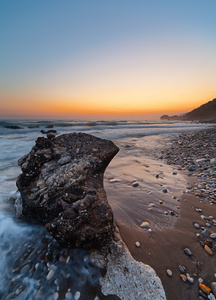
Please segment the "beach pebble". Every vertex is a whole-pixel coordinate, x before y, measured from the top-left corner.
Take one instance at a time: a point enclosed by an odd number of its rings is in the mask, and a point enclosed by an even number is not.
[[[201,233],[202,236],[204,237],[208,237],[209,233],[207,229],[204,229]]]
[[[195,282],[194,281],[194,279],[188,274],[186,274],[187,278],[187,280],[191,283]]]
[[[74,296],[74,300],[79,300],[79,299],[81,295],[82,294],[78,291],[77,291]]]
[[[211,285],[211,289],[214,295],[216,296],[216,282],[212,282]]]
[[[197,223],[195,223],[194,226],[197,230],[198,229],[200,228],[200,225]]]
[[[133,182],[132,185],[132,187],[138,187],[139,185],[139,183],[137,182]]]
[[[148,237],[151,237],[151,234],[152,230],[150,229],[147,230],[148,234]]]
[[[209,246],[207,245],[205,245],[204,248],[206,252],[210,255],[213,255],[213,253]]]
[[[69,290],[65,295],[65,298],[69,299],[73,299],[73,295],[72,294]]]
[[[210,233],[210,238],[215,239],[216,239],[216,233],[212,233],[211,235]]]
[[[112,178],[114,179],[110,179],[109,182],[111,183],[115,183],[120,182],[120,180],[116,178]]]
[[[204,158],[200,158],[202,159],[197,159],[196,162],[197,163],[205,162],[207,160]]]
[[[50,270],[47,276],[47,280],[50,280],[53,276],[55,272],[53,269],[51,270]]]
[[[185,248],[184,250],[185,254],[189,255],[187,256],[192,256],[192,253],[189,248]]]
[[[211,289],[209,287],[202,283],[199,283],[199,288],[207,295],[209,295],[211,291]]]
[[[207,299],[211,300],[215,300],[216,299],[214,295],[211,293],[210,293],[207,298]]]
[[[163,204],[163,201],[161,200],[158,202],[161,204]]]
[[[28,264],[26,265],[21,269],[20,274],[25,274],[30,270],[31,266]]]
[[[196,168],[194,165],[190,165],[188,170],[191,171],[195,171],[195,167]]]
[[[168,189],[166,188],[162,190],[163,193],[167,193],[168,191]]]
[[[198,208],[196,208],[197,213],[198,212],[202,212],[202,209]]]
[[[142,222],[140,226],[142,228],[146,229],[150,227],[149,223],[147,222]]]
[[[140,247],[140,243],[137,241],[136,243],[135,241],[135,246],[138,247]]]
[[[178,267],[180,272],[183,274],[186,272],[186,267],[184,266],[179,265]]]
[[[159,174],[157,174],[154,176],[158,179],[159,178]]]
[[[172,271],[169,269],[166,270],[168,276],[171,277],[172,275]]]
[[[55,291],[53,299],[56,300],[59,298],[59,294],[60,293],[56,292]]]
[[[187,280],[187,279],[186,275],[182,274],[180,274],[180,276],[183,282],[186,282]]]

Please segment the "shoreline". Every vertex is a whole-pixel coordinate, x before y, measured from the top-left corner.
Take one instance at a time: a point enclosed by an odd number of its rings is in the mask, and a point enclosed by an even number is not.
[[[187,153],[187,148],[183,151],[178,149],[185,146],[185,136],[196,135],[195,131],[183,133],[184,139],[181,143],[181,134],[167,134],[142,138],[135,137],[130,139],[120,140],[122,151],[117,159],[112,161],[108,169],[104,181],[109,203],[114,205],[113,210],[118,230],[123,241],[123,248],[125,243],[128,249],[127,262],[134,265],[135,269],[143,263],[144,270],[149,267],[153,268],[162,282],[168,300],[188,300],[198,298],[198,278],[203,278],[205,284],[209,286],[212,281],[216,281],[214,276],[215,271],[215,254],[212,258],[205,252],[203,246],[199,244],[205,240],[199,235],[201,230],[194,227],[195,221],[204,227],[207,221],[200,218],[201,214],[208,216],[212,215],[216,219],[209,201],[214,201],[214,195],[209,194],[208,177],[209,171],[204,164],[210,164],[211,157],[207,157],[197,163],[202,166],[197,169],[195,161],[195,170],[189,172],[192,176],[188,176],[188,169],[192,163],[191,158],[185,166],[179,166],[178,161],[181,157],[180,152]],[[52,294],[61,298],[67,293],[81,293],[80,299],[91,293],[92,297],[98,295],[100,299],[119,299],[115,294],[116,285],[115,273],[123,276],[119,282],[124,281],[124,271],[117,267],[118,255],[114,248],[110,253],[112,262],[108,276],[108,281],[100,277],[98,266],[93,267],[91,259],[86,261],[87,255],[81,255],[77,275],[73,274],[73,263],[77,258],[77,252],[61,249],[45,234],[48,239],[41,239],[36,233],[37,239],[33,241],[29,240],[32,248],[32,253],[28,250],[28,245],[22,249],[22,242],[18,249],[24,253],[26,258],[31,257],[30,261],[17,260],[14,264],[17,274],[10,273],[13,278],[9,283],[16,282],[14,291],[10,290],[24,296],[26,292],[31,292],[30,288],[31,276],[37,277],[41,274],[41,288],[35,285],[33,293],[39,297],[43,295],[52,298]],[[63,269],[67,270],[62,279],[68,278],[77,279],[77,289],[74,291],[62,281],[58,283],[58,278]],[[180,278],[179,265],[187,266],[187,271],[193,279],[194,283],[182,282]],[[199,187],[195,174],[197,170],[202,172],[201,179],[205,178],[206,186]],[[110,280],[111,284],[107,290],[109,295],[102,295],[102,283],[106,287]],[[135,293],[139,292],[143,294],[136,299],[151,299],[138,290],[135,284]],[[52,283],[50,294],[45,288],[46,280]],[[149,227],[142,229],[139,224],[144,221],[149,221]],[[184,248],[189,248],[193,254],[191,258],[184,253]],[[216,232],[213,222],[210,218],[210,225],[209,232]],[[30,232],[30,228],[27,223],[23,228],[17,231]],[[142,277],[136,276],[142,287],[146,287]],[[12,237],[18,229],[12,222]],[[198,198],[193,193],[204,195],[209,199]],[[119,206],[122,197],[127,206]],[[166,270],[172,270],[172,277],[168,277]],[[155,287],[149,286],[148,292],[154,291]],[[22,275],[26,282],[23,286],[21,281]],[[175,141],[177,148],[173,147],[171,140]],[[168,164],[163,163],[162,159],[168,159]],[[210,175],[215,179],[216,170]],[[195,208],[202,208],[202,212],[197,212]],[[197,268],[197,261],[200,262],[201,269]],[[92,270],[88,276],[84,273],[88,270]],[[195,148],[195,154],[200,153]],[[182,193],[185,188],[188,193]],[[134,284],[134,279],[128,282]],[[186,181],[190,183],[186,188]],[[140,244],[136,247],[137,240]],[[199,141],[197,145],[201,149]],[[172,165],[172,159],[176,164]],[[120,257],[124,257],[125,251]],[[166,146],[173,151],[167,150]],[[147,273],[146,278],[150,281]],[[126,297],[130,296],[125,292]],[[212,147],[214,153],[214,143]]]
[[[116,223],[119,229],[121,237],[127,246],[133,258],[151,266],[162,281],[166,294],[168,300],[189,300],[198,299],[199,295],[198,281],[200,277],[206,285],[210,287],[211,283],[215,281],[216,267],[216,255],[208,255],[201,244],[208,238],[211,232],[216,232],[212,219],[208,222],[202,219],[200,215],[213,216],[214,221],[216,218],[216,213],[212,207],[213,203],[210,204],[209,200],[204,200],[198,195],[198,191],[192,188],[198,186],[198,180],[200,177],[193,176],[196,171],[200,174],[206,167],[201,165],[193,171],[188,171],[192,169],[192,155],[196,155],[195,161],[203,158],[202,143],[199,136],[199,132],[203,132],[205,136],[209,135],[209,140],[214,139],[215,128],[194,132],[188,132],[173,139],[171,146],[167,149],[162,150],[164,158],[168,160],[168,164],[179,169],[180,174],[185,178],[191,188],[187,190],[187,193],[182,194],[179,204],[180,206],[180,214],[172,228],[161,231],[152,231],[150,235],[145,231],[139,228],[132,228],[126,224],[117,220]],[[172,149],[173,153],[180,148],[181,144],[181,148],[188,147],[187,158],[185,156],[186,165],[182,167],[176,164],[172,164],[177,157],[178,152],[173,156],[168,149]],[[179,265],[187,267],[187,271],[193,279],[193,283],[188,282],[183,282],[180,277]],[[205,149],[205,155],[215,155],[214,157],[207,156],[207,160],[198,161],[198,164],[203,164],[216,157],[215,150],[206,146]],[[190,144],[193,142],[201,146],[192,153]],[[193,255],[190,257],[184,253],[184,248],[189,248]],[[212,166],[213,170],[212,182],[216,177],[215,166],[213,162]],[[208,229],[208,237],[203,237],[200,233],[206,229]],[[171,270],[173,274],[170,278],[166,272],[167,268]],[[141,246],[138,248],[134,245],[138,240]],[[201,227],[198,229],[194,227],[195,222]],[[197,212],[196,208],[202,209],[202,212]],[[187,137],[191,139],[189,145]],[[209,228],[205,224],[210,223]],[[207,169],[206,173],[212,171]],[[190,164],[186,164],[188,159]],[[167,158],[165,154],[169,153]],[[210,239],[214,244],[214,240]],[[203,190],[200,186],[200,190]]]

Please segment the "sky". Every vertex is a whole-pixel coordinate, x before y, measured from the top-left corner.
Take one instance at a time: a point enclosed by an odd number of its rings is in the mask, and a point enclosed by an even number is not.
[[[140,0],[62,0],[9,0],[0,2],[0,117],[28,118],[89,117],[114,117],[137,116],[142,117],[153,114],[170,114],[187,112],[211,100],[216,97],[216,0],[210,0],[156,0],[152,1]]]

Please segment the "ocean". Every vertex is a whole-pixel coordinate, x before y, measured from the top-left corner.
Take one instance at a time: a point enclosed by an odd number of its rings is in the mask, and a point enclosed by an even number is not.
[[[155,199],[163,201],[169,197],[167,209],[173,209],[173,196],[178,194],[186,188],[184,180],[173,167],[168,166],[162,161],[155,159],[153,154],[160,148],[168,145],[170,136],[186,131],[197,130],[207,127],[209,125],[186,122],[170,122],[126,121],[80,121],[58,120],[1,120],[0,125],[0,246],[1,259],[0,264],[0,299],[65,299],[85,299],[87,291],[91,290],[93,297],[88,299],[103,299],[98,290],[99,280],[102,271],[92,264],[86,251],[76,250],[69,252],[65,250],[59,250],[58,246],[42,227],[21,222],[16,218],[13,205],[9,199],[16,193],[16,178],[20,173],[20,169],[17,164],[18,159],[29,152],[34,144],[36,138],[45,135],[40,131],[56,130],[58,134],[74,132],[84,132],[102,138],[112,140],[120,149],[119,153],[110,164],[105,173],[104,182],[108,200],[112,207],[117,222],[125,222],[131,226],[139,226],[140,222],[147,221],[151,223],[152,230],[162,229],[173,225],[171,219],[167,219],[160,208],[153,215],[151,210],[155,203]],[[65,256],[68,261],[67,268],[61,265],[61,260],[53,266],[50,262],[38,261],[38,257],[46,256],[51,249],[47,245],[51,245],[61,253],[60,257]],[[61,270],[62,278],[57,278],[48,284],[48,273],[56,269]],[[40,270],[42,278],[34,274]],[[138,187],[133,187],[133,182],[138,182]],[[162,192],[164,188],[168,189],[166,194]],[[160,174],[159,180],[154,176]],[[73,285],[68,279],[72,277]]]

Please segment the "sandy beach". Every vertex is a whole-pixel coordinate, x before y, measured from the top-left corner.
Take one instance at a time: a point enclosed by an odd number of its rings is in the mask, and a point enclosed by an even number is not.
[[[192,133],[192,131],[179,136],[168,136],[158,143],[158,149],[154,147],[154,151],[148,148],[143,151],[143,157],[139,157],[134,164],[119,162],[123,176],[119,178],[112,163],[107,171],[105,185],[109,200],[114,212],[115,220],[123,240],[135,259],[153,267],[162,281],[168,300],[187,300],[198,299],[199,295],[199,289],[198,285],[200,281],[210,287],[212,282],[216,281],[216,267],[215,244],[213,239],[209,238],[210,234],[216,232],[215,223],[216,215],[215,200],[216,166],[214,159],[216,155],[215,146],[215,128]],[[193,282],[183,282],[180,276],[179,266],[185,266],[187,274],[191,277]],[[213,255],[209,255],[204,249],[204,243],[207,238],[212,244]],[[140,226],[143,221],[147,221],[150,226],[144,229]],[[192,256],[185,255],[184,248],[189,248],[192,253]],[[167,274],[167,268],[173,272],[171,278]],[[152,156],[157,156],[158,160],[153,160]],[[134,246],[138,240],[140,247]],[[199,228],[194,227],[194,223],[198,224]],[[138,184],[133,186],[133,181]],[[205,299],[205,294],[200,299]],[[117,175],[113,179],[111,175]],[[167,193],[163,192],[166,187]]]

